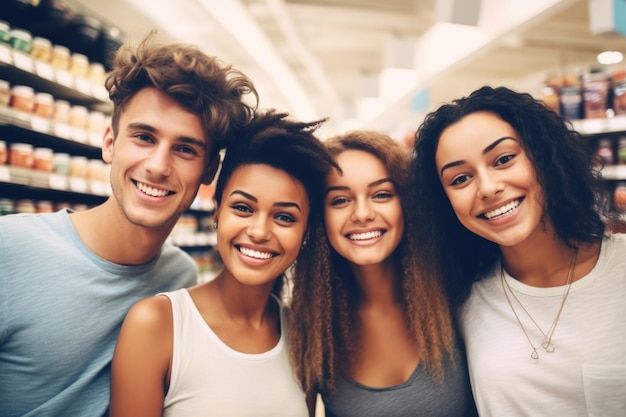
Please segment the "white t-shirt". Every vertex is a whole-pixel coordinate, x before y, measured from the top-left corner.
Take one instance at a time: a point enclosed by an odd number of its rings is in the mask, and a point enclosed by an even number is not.
[[[626,417],[626,235],[617,233],[604,241],[597,264],[589,274],[573,283],[552,339],[556,351],[549,353],[538,346],[538,359],[531,359],[532,349],[505,296],[498,265],[488,277],[474,284],[471,296],[463,307],[460,319],[462,333],[466,344],[470,377],[475,400],[481,417],[542,416],[587,416]],[[504,277],[530,315],[545,332],[550,328],[561,304],[566,286],[541,288],[525,285],[505,273]],[[511,301],[533,344],[539,346],[544,337],[511,295]]]
[[[169,390],[164,400],[163,417],[233,416],[242,417],[307,417],[308,413],[305,396],[297,381],[290,365],[287,346],[287,327],[284,308],[277,298],[274,300],[280,305],[281,329],[281,337],[276,346],[267,352],[256,354],[247,354],[236,351],[224,344],[205,322],[186,289],[164,294],[170,298],[172,304],[174,337],[172,368]]]

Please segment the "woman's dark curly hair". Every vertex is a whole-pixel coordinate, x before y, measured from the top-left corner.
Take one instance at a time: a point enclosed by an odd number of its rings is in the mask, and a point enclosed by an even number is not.
[[[605,229],[605,222],[609,215],[606,199],[601,198],[603,188],[596,160],[586,140],[561,117],[529,94],[516,92],[504,87],[493,88],[485,86],[475,91],[468,96],[443,105],[428,115],[416,133],[415,156],[411,169],[413,186],[413,203],[415,220],[421,233],[418,253],[432,261],[426,264],[433,274],[441,274],[452,303],[458,305],[468,297],[473,282],[482,278],[489,272],[500,257],[500,251],[497,245],[469,231],[459,222],[443,189],[436,166],[435,157],[439,140],[443,131],[471,113],[483,111],[493,113],[512,126],[520,136],[521,145],[534,167],[536,176],[544,195],[544,219],[551,222],[559,239],[572,247],[578,242],[595,242],[602,239]]]
[[[311,244],[304,247],[295,268],[293,295],[291,306],[290,335],[293,365],[304,390],[308,392],[319,392],[329,396],[334,392],[337,376],[343,372],[349,374],[352,366],[358,359],[359,351],[358,347],[360,323],[357,309],[362,296],[362,292],[347,261],[333,249],[327,238],[323,222],[318,220],[311,225]],[[412,208],[407,200],[409,159],[408,152],[401,145],[386,135],[368,131],[356,131],[324,141],[331,154],[335,156],[352,149],[365,151],[379,158],[387,169],[400,197],[405,221],[405,232],[393,256],[397,266],[395,280],[396,292],[403,305],[407,328],[426,368],[436,380],[443,380],[443,362],[453,358],[455,344],[450,312],[445,293],[437,278],[422,274],[422,266],[415,255],[416,247],[415,240],[421,238],[408,221]]]
[[[135,50],[129,45],[122,46],[112,59],[112,69],[105,82],[105,86],[113,103],[112,128],[115,137],[117,136],[120,116],[129,100],[140,90],[147,87],[153,87],[168,95],[184,107],[200,115],[207,137],[211,139],[209,146],[209,161],[213,161],[229,139],[237,137],[239,128],[250,120],[257,108],[258,96],[252,81],[242,73],[223,63],[216,57],[206,55],[195,46],[177,43],[160,45],[155,43],[156,31],[152,31]],[[251,103],[247,104],[243,98],[251,98]]]
[[[339,169],[337,164],[319,139],[313,133],[325,120],[310,122],[298,122],[287,119],[288,113],[278,113],[273,110],[257,113],[242,130],[239,138],[228,145],[216,183],[215,200],[218,206],[222,203],[223,191],[235,170],[244,165],[264,164],[285,172],[300,182],[305,188],[310,206],[308,224],[310,225],[320,221],[326,176],[332,168]],[[280,295],[283,285],[282,276],[274,285],[274,293]],[[312,244],[311,239],[306,243],[300,252]],[[300,254],[295,263],[300,259]]]

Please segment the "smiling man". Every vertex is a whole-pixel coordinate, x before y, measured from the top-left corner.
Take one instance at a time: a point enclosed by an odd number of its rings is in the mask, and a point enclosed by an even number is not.
[[[105,83],[114,106],[111,124],[103,134],[102,158],[110,164],[112,194],[103,204],[82,212],[64,210],[50,214],[3,216],[0,222],[0,416],[102,416],[108,409],[110,364],[119,329],[129,308],[140,298],[193,285],[198,273],[192,259],[179,249],[164,243],[181,214],[190,206],[201,184],[210,184],[218,167],[220,150],[253,115],[257,105],[246,104],[245,97],[251,95],[255,104],[258,97],[252,82],[242,74],[190,45],[179,44],[157,45],[152,32],[136,49],[124,45],[116,55],[113,70]]]

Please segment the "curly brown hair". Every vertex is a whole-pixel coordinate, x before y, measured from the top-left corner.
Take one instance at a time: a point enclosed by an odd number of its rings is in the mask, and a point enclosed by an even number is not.
[[[112,69],[105,82],[105,86],[113,103],[112,124],[113,134],[117,136],[120,116],[129,100],[140,90],[147,87],[153,87],[168,95],[189,110],[199,114],[208,137],[212,139],[209,145],[209,161],[213,161],[229,139],[236,136],[240,128],[250,120],[256,110],[258,102],[258,94],[251,80],[239,71],[223,63],[216,57],[206,55],[195,46],[180,43],[158,44],[154,41],[157,33],[153,30],[141,42],[135,50],[129,45],[122,46],[112,59]],[[246,96],[251,98],[250,104],[243,101]]]
[[[346,259],[340,256],[330,245],[322,221],[311,225],[311,243],[302,249],[295,268],[290,326],[291,351],[294,368],[305,392],[334,393],[338,372],[349,373],[359,354],[358,346],[360,325],[357,310],[362,293]],[[374,155],[383,162],[396,186],[401,199],[405,222],[405,232],[393,255],[400,272],[395,281],[396,290],[399,295],[405,312],[406,326],[424,365],[434,379],[440,381],[444,379],[444,360],[454,358],[456,341],[452,317],[444,290],[436,277],[422,273],[423,260],[415,254],[417,233],[410,219],[408,201],[409,156],[406,150],[387,135],[370,131],[357,131],[329,139],[325,144],[333,157],[349,149],[366,151]]]

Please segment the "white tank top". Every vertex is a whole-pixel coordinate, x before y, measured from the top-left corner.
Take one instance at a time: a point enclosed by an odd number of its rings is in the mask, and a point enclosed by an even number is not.
[[[280,301],[274,297],[280,308],[281,336],[276,346],[267,352],[256,354],[248,354],[235,351],[222,342],[205,322],[186,289],[163,294],[171,300],[173,315],[173,327],[174,335],[172,369],[169,390],[164,399],[163,417],[230,416],[249,417],[307,417],[308,413],[304,394],[297,381],[290,365],[287,346],[287,326],[284,307]]]

